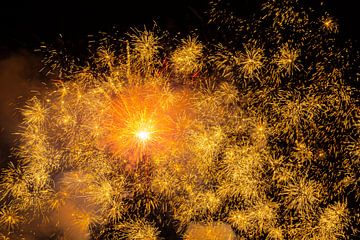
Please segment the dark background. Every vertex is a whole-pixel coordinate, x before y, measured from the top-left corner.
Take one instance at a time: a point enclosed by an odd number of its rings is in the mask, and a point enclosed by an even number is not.
[[[74,0],[30,1],[21,2],[17,1],[1,1],[0,10],[0,55],[18,48],[34,48],[40,41],[52,39],[58,34],[63,34],[65,37],[76,38],[102,30],[110,29],[112,26],[116,25],[125,30],[132,26],[139,25],[147,25],[155,21],[168,30],[177,31],[187,30],[193,26],[202,27],[205,25],[204,12],[207,8],[208,0],[170,0],[166,1],[152,0],[143,1],[135,0],[98,0],[78,1]],[[355,0],[323,0],[327,9],[338,19],[341,26],[341,30],[349,36],[353,38],[359,38],[359,32],[360,14]],[[261,0],[227,0],[237,13],[245,15],[253,13],[258,6]],[[305,2],[320,2],[320,0],[302,0]]]
[[[208,0],[170,0],[166,1],[152,0],[143,1],[135,0],[97,0],[79,1],[73,0],[23,1],[1,1],[0,6],[0,166],[7,160],[10,153],[10,146],[14,146],[14,134],[20,118],[17,108],[22,106],[23,100],[32,95],[31,90],[41,89],[40,80],[43,76],[38,73],[41,66],[38,56],[32,51],[39,46],[41,41],[53,42],[61,34],[65,39],[76,42],[80,39],[85,39],[88,34],[96,33],[100,30],[110,32],[113,26],[122,31],[126,32],[132,27],[151,26],[155,20],[160,27],[174,33],[179,32],[185,32],[197,28],[206,33],[206,21],[205,12],[208,6]],[[346,38],[352,38],[356,43],[359,39],[359,31],[360,15],[356,0],[324,0],[325,6],[331,14],[339,20],[341,34]],[[228,0],[236,13],[244,16],[254,13],[262,0]],[[320,2],[320,0],[303,0],[309,2]]]

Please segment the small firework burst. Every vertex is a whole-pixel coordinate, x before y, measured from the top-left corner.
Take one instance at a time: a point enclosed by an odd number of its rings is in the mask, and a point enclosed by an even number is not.
[[[116,225],[118,229],[123,229],[124,233],[123,239],[130,240],[157,240],[158,238],[159,233],[156,227],[155,227],[150,223],[139,219],[139,220],[127,222],[128,223]]]
[[[239,58],[238,63],[241,67],[241,71],[243,72],[245,78],[250,78],[259,76],[256,74],[260,71],[263,66],[264,56],[263,49],[256,47],[256,43],[251,43],[253,44],[244,45],[244,48],[245,52],[240,54]]]
[[[285,72],[285,74],[290,75],[296,70],[299,70],[299,62],[298,64],[299,51],[294,49],[290,48],[288,44],[286,44],[280,48],[275,58],[275,63],[278,67],[280,72]]]
[[[11,231],[23,221],[25,220],[23,216],[21,215],[20,214],[18,210],[11,206],[9,207],[3,207],[0,211],[0,223],[7,228],[8,231]]]
[[[177,72],[184,74],[193,74],[200,70],[201,70],[202,66],[203,46],[196,38],[189,37],[188,39],[182,40],[180,46],[176,49],[171,58],[171,60]]]

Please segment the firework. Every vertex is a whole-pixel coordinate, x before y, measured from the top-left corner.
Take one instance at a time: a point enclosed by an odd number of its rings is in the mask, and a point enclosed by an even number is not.
[[[236,41],[210,43],[192,35],[181,40],[171,41],[171,35],[158,33],[156,29],[133,30],[121,37],[100,33],[89,45],[89,54],[77,64],[49,46],[42,46],[46,73],[56,79],[44,93],[30,99],[22,109],[23,119],[18,132],[18,144],[14,152],[17,160],[2,171],[1,184],[0,237],[15,239],[32,234],[36,238],[45,234],[67,239],[130,239],[137,240],[169,238],[175,235],[184,239],[334,239],[355,237],[358,233],[359,211],[359,111],[356,85],[358,81],[357,56],[350,54],[352,47],[344,44],[336,38],[339,27],[335,19],[324,12],[315,13],[295,0],[270,0],[264,2],[258,13],[248,19],[240,19],[219,1],[210,2],[209,23],[223,35]],[[176,42],[174,47],[165,42]]]

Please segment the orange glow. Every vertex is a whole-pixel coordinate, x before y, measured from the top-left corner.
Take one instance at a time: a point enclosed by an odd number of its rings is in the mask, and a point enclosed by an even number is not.
[[[193,122],[194,115],[191,100],[192,98],[189,90],[171,90],[163,86],[152,83],[153,84],[143,84],[130,86],[125,90],[112,99],[111,107],[107,112],[107,120],[103,124],[106,130],[102,145],[110,150],[114,156],[125,157],[131,161],[135,162],[141,159],[145,155],[150,155],[155,153],[169,151],[172,149],[178,149],[184,142],[187,131]]]

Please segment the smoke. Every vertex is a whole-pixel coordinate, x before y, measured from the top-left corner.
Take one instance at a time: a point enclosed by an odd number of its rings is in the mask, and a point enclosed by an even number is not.
[[[64,204],[56,210],[52,211],[46,217],[42,216],[41,219],[32,220],[31,224],[24,224],[22,227],[23,230],[21,234],[19,233],[18,235],[26,239],[31,240],[46,240],[50,239],[63,240],[86,240],[90,238],[89,226],[84,219],[78,219],[85,216],[90,213],[85,211],[81,207],[77,201],[70,200],[66,200]]]
[[[91,212],[81,207],[80,202],[76,200],[72,200],[68,199],[61,207],[53,212],[50,217],[51,218],[51,222],[43,227],[43,229],[49,231],[47,233],[48,237],[57,233],[61,239],[72,240],[76,240],[80,239],[84,240],[89,239],[90,234],[88,230],[89,227],[88,222],[86,219]],[[56,228],[58,231],[54,230],[50,231],[49,230]]]
[[[0,166],[5,163],[5,161],[10,152],[10,146],[13,145],[14,137],[13,133],[16,132],[16,126],[18,126],[21,119],[18,113],[17,108],[21,107],[24,101],[34,92],[29,91],[39,89],[40,85],[40,76],[39,71],[40,62],[38,58],[26,51],[20,51],[12,54],[9,57],[0,59],[0,134]]]
[[[6,165],[10,160],[11,146],[14,146],[15,137],[14,133],[18,132],[17,126],[19,126],[22,118],[19,110],[24,104],[26,100],[37,94],[44,89],[42,82],[44,79],[39,72],[41,65],[40,59],[34,55],[26,51],[19,51],[4,58],[0,59],[0,149],[0,167]],[[78,199],[66,198],[58,209],[49,212],[45,218],[41,217],[35,220],[30,224],[23,226],[24,230],[20,235],[28,239],[57,239],[76,240],[80,239],[84,240],[89,238],[88,226],[85,221],[87,217],[93,210],[83,208],[84,202]],[[58,185],[63,180],[59,177],[55,185]]]
[[[95,205],[89,205],[85,196],[77,197],[73,193],[79,193],[88,188],[90,184],[88,181],[83,180],[87,178],[80,172],[71,172],[62,173],[54,177],[56,190],[58,194],[57,198],[59,205],[49,216],[51,220],[44,229],[52,229],[56,227],[61,236],[61,239],[72,240],[76,240],[80,239],[85,240],[90,238],[89,226],[95,211]],[[57,233],[53,231],[52,234]]]
[[[49,209],[54,208],[43,214],[37,215],[33,215],[34,219],[30,223],[22,225],[23,232],[18,235],[26,236],[26,239],[33,240],[46,240],[50,239],[63,240],[86,240],[90,238],[90,233],[89,228],[96,211],[96,206],[89,204],[85,197],[74,197],[75,192],[81,192],[89,187],[89,183],[85,182],[72,182],[74,175],[78,176],[79,181],[85,177],[78,172],[72,172],[70,171],[54,177],[54,184],[58,195],[53,202],[53,203],[58,205],[55,207],[49,205]]]
[[[220,222],[216,222],[208,224],[200,223],[191,223],[185,234],[185,240],[235,240],[236,236],[232,229],[230,225]]]

